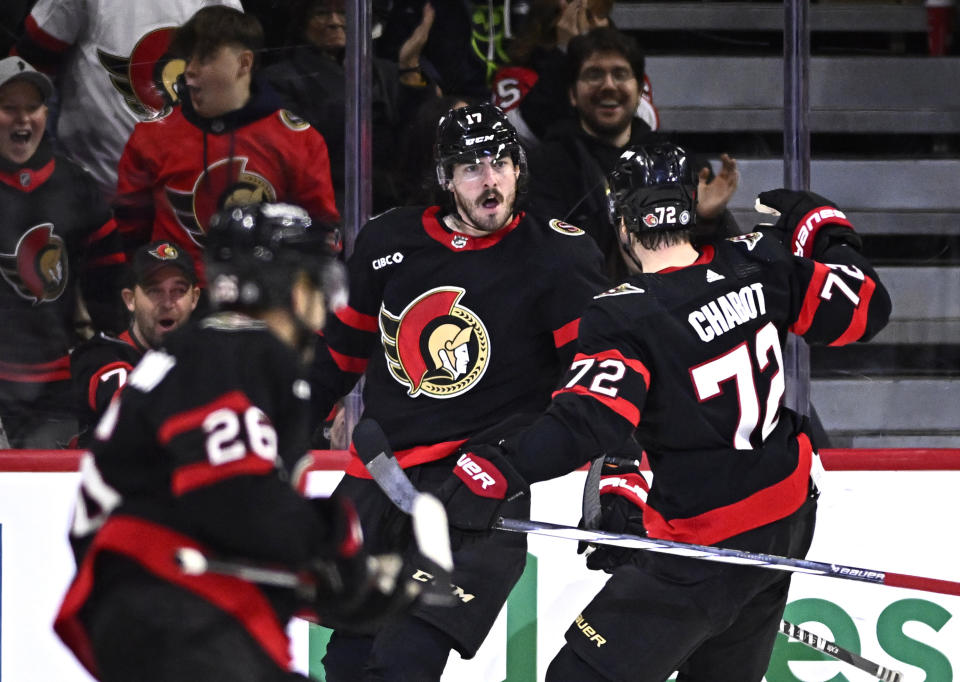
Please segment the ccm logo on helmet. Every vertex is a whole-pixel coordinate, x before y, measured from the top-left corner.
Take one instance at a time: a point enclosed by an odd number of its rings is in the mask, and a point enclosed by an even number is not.
[[[507,488],[507,483],[502,473],[488,460],[471,453],[464,453],[458,459],[454,472],[475,495],[496,499],[504,499]]]
[[[465,138],[464,143],[465,145],[469,146],[486,142],[494,140],[494,135],[490,134],[486,135],[472,138]]]
[[[794,255],[803,256],[808,253],[807,243],[810,239],[823,224],[836,224],[845,225],[852,228],[844,213],[838,209],[827,207],[821,207],[808,213],[794,231]]]
[[[389,255],[375,259],[371,263],[373,270],[378,270],[389,265],[402,263],[404,257],[402,253],[399,251]]]

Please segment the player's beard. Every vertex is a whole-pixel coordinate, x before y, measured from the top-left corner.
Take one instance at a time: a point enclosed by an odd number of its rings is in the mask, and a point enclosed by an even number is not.
[[[506,196],[496,189],[490,189],[473,201],[469,201],[454,190],[455,201],[461,220],[469,226],[486,233],[493,233],[507,225],[512,218],[516,196],[516,190],[512,191]],[[495,198],[498,202],[495,213],[483,208],[483,204],[488,198]]]

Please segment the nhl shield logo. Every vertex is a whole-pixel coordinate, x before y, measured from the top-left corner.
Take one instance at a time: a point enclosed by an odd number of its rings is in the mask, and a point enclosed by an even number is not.
[[[382,306],[380,313],[381,338],[391,376],[406,387],[409,396],[427,395],[436,398],[449,398],[462,394],[474,387],[483,375],[489,363],[490,351],[488,335],[484,325],[474,313],[458,303],[466,291],[455,287],[430,289],[414,300],[398,315],[394,315]]]

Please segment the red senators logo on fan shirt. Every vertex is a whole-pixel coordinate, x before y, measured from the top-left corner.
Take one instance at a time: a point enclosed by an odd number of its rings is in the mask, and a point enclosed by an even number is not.
[[[196,244],[202,246],[207,227],[213,215],[220,210],[234,206],[255,203],[276,201],[276,190],[266,178],[259,174],[246,169],[248,157],[234,157],[219,160],[209,166],[205,173],[200,174],[191,191],[186,192],[166,187],[165,192],[171,208],[179,224]]]
[[[468,391],[479,381],[488,366],[490,349],[487,330],[473,312],[458,303],[466,291],[456,287],[444,288],[440,287],[426,292],[412,302],[398,315],[394,315],[382,306],[380,313],[380,327],[389,370],[395,379],[408,387],[408,394],[412,397],[424,394],[437,398],[448,398]]]
[[[29,229],[19,240],[14,252],[10,254],[0,253],[0,274],[13,288],[18,295],[36,304],[53,301],[59,298],[66,288],[68,279],[68,259],[65,244],[62,238],[55,234],[51,223],[43,223]]]
[[[115,89],[121,94],[127,107],[142,121],[167,115],[177,99],[173,86],[177,78],[186,69],[183,59],[163,60],[175,31],[175,27],[167,27],[154,30],[141,37],[128,57],[113,55],[98,49],[97,56],[101,64],[106,70]]]

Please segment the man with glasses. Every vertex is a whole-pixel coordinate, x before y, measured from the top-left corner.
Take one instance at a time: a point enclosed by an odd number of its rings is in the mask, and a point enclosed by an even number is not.
[[[363,377],[364,416],[379,421],[402,467],[420,490],[437,493],[458,462],[458,448],[466,441],[483,442],[482,433],[505,419],[544,408],[564,366],[572,359],[580,311],[605,287],[599,251],[582,230],[557,220],[547,222],[520,210],[518,202],[527,177],[526,157],[515,130],[496,106],[485,104],[452,109],[439,121],[435,149],[437,181],[447,197],[443,205],[395,208],[362,227],[349,263],[350,304],[330,318],[317,354],[311,389],[317,422]],[[336,630],[323,658],[327,682],[368,679],[439,680],[451,649],[468,659],[475,654],[524,568],[527,547],[523,535],[468,533],[451,528],[455,567],[451,580],[459,600],[455,607],[419,607],[374,634]],[[355,453],[337,490],[355,500],[369,546],[400,551],[409,545],[409,521],[381,492]],[[447,501],[449,518],[471,520],[477,494]],[[529,514],[529,495],[504,504],[512,518]]]
[[[627,146],[664,140],[666,135],[653,132],[645,121],[635,116],[643,85],[645,58],[635,40],[611,27],[602,27],[571,39],[567,52],[568,96],[578,118],[560,122],[546,134],[541,145],[531,153],[531,207],[542,215],[564,219],[583,229],[595,239],[605,256],[608,274],[616,281],[623,279],[627,273],[613,227],[608,220],[604,178]],[[714,177],[706,159],[695,159],[693,163],[699,174],[697,218],[699,232],[724,236],[738,233],[739,229],[725,208],[737,187],[738,174],[734,160],[724,154],[721,172]]]

